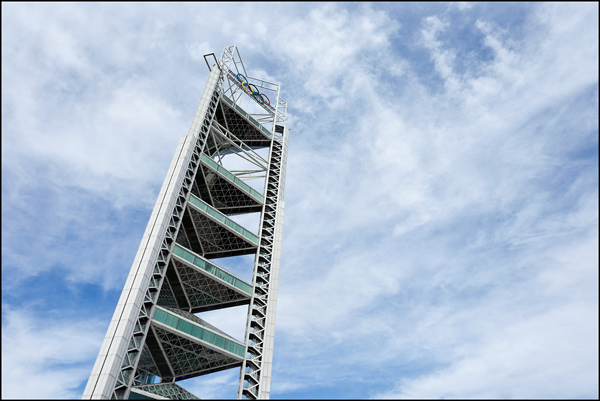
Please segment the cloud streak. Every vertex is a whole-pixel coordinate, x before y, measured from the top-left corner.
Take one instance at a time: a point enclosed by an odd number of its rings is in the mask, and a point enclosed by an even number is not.
[[[40,314],[29,308],[13,309],[3,303],[2,360],[2,398],[21,398],[25,395],[29,398],[73,398],[81,395],[77,388],[81,386],[81,379],[89,374],[89,360],[95,358],[103,336],[99,333],[108,326],[97,318],[85,319],[62,318],[59,312]]]
[[[272,393],[276,398],[551,398],[597,398],[598,208],[598,31],[597,4],[549,4],[519,5],[287,4],[164,5],[3,5],[3,289],[18,295],[3,299],[3,372],[32,370],[31,381],[46,382],[56,376],[57,388],[36,388],[28,397],[72,397],[84,385],[97,352],[89,341],[74,349],[41,350],[35,368],[4,348],[39,341],[39,333],[78,342],[78,324],[86,326],[94,338],[103,338],[105,326],[95,324],[86,302],[65,321],[50,314],[44,326],[29,316],[25,284],[56,271],[72,286],[97,284],[107,299],[95,306],[111,313],[127,273],[179,136],[185,135],[207,75],[201,55],[237,43],[250,74],[281,82],[291,130],[286,186],[286,205]],[[222,389],[238,375],[228,372],[188,384],[201,397],[235,397],[235,388]],[[233,311],[220,317],[228,330],[237,332],[240,313]],[[63,353],[69,366],[57,368],[53,361]],[[37,294],[33,299],[42,305],[46,297]]]

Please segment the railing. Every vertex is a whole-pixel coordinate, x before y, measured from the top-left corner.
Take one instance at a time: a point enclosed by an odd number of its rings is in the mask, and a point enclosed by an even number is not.
[[[169,312],[161,308],[157,307],[154,313],[153,319],[158,322],[166,325],[187,334],[220,348],[244,358],[245,348],[242,344],[235,342],[209,330]]]
[[[250,186],[213,160],[207,155],[203,154],[202,157],[202,161],[209,165],[212,169],[216,171],[237,185],[243,190],[248,193],[261,203],[264,203],[264,198],[262,194]]]
[[[248,240],[256,245],[260,244],[259,243],[259,237],[255,234],[247,230],[240,225],[192,194],[190,194],[189,203],[190,203],[199,209],[205,212],[212,217],[218,221],[224,224],[238,233]]]
[[[266,128],[251,116],[247,113],[240,107],[233,102],[233,101],[223,94],[221,94],[221,98],[226,101],[227,104],[246,118],[258,129],[270,139],[272,137],[272,133]]]
[[[226,282],[246,293],[250,296],[252,293],[252,286],[244,281],[234,276],[220,267],[210,263],[181,246],[176,243],[173,250],[173,254],[200,268],[205,271]]]

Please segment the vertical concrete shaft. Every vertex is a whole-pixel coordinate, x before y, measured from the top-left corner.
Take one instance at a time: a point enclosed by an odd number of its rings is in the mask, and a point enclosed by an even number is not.
[[[128,277],[114,313],[93,369],[83,394],[83,399],[110,399],[113,395],[117,380],[120,376],[124,358],[131,340],[153,272],[182,183],[212,95],[218,83],[220,70],[215,67],[211,73],[187,135],[181,139],[170,166],[136,255]],[[131,382],[128,377],[121,380]]]

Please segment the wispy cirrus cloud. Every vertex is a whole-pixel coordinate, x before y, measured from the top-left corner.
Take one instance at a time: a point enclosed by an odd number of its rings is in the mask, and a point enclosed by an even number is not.
[[[566,259],[583,239],[587,253],[580,269],[580,281],[594,271],[597,216],[597,174],[586,167],[597,165],[597,159],[572,160],[572,152],[597,147],[593,125],[598,123],[594,106],[579,108],[588,99],[597,104],[597,78],[591,71],[579,70],[577,61],[560,66],[561,74],[550,73],[568,47],[549,47],[555,38],[531,35],[516,47],[511,38],[481,19],[474,24],[485,35],[484,46],[491,48],[495,57],[473,75],[468,70],[461,76],[452,67],[457,54],[437,37],[452,26],[435,17],[424,17],[425,47],[431,51],[436,69],[446,84],[444,91],[433,95],[414,81],[408,94],[393,95],[377,79],[370,81],[375,90],[361,92],[362,107],[356,110],[350,97],[332,114],[320,114],[322,127],[337,127],[332,133],[322,129],[321,153],[306,143],[297,145],[298,167],[290,169],[288,189],[302,183],[304,198],[295,206],[303,210],[303,220],[294,220],[293,212],[286,214],[289,241],[286,250],[293,284],[280,292],[280,307],[287,318],[279,319],[280,330],[298,333],[290,344],[299,348],[285,355],[307,362],[294,371],[297,380],[326,387],[333,381],[351,382],[361,370],[403,359],[416,349],[409,361],[426,361],[440,370],[456,359],[471,362],[463,353],[473,352],[483,359],[504,323],[515,336],[520,324],[511,322],[511,310],[535,304],[529,316],[542,326],[564,321],[567,311],[580,305],[588,313],[595,309],[586,298],[598,292],[593,286],[585,288],[584,302],[567,289],[563,305],[551,306],[524,295],[516,302],[498,302],[495,293],[531,294],[537,275],[550,267],[534,262],[536,255],[548,256],[559,243],[567,243],[564,253],[550,259]],[[346,356],[339,359],[341,366],[353,366],[355,377],[326,364],[314,353],[300,348],[307,342]],[[550,346],[560,347],[570,334],[547,335],[533,323],[523,336],[536,335],[547,346],[523,351],[526,356],[546,352]],[[413,337],[419,326],[455,337],[449,343],[418,330],[424,342],[398,342],[402,346],[389,348],[393,337]],[[593,365],[593,357],[566,364],[574,354],[565,349],[553,362],[584,373]],[[428,393],[406,390],[372,394],[438,397],[471,394],[464,388],[450,395],[437,387]],[[586,334],[578,342],[587,344],[597,334],[581,314],[573,318]],[[504,394],[496,385],[486,393],[474,385],[472,396],[492,397]],[[492,315],[505,323],[490,322],[484,333],[478,333],[478,321]],[[478,334],[489,343],[476,351],[467,347]],[[565,68],[583,72],[576,80],[560,80]],[[544,21],[550,32],[562,30],[560,21]],[[546,48],[541,64],[539,54],[528,55],[527,48]],[[587,64],[598,68],[592,53],[580,53]],[[565,135],[564,126],[578,127],[576,136]],[[582,11],[574,11],[580,21],[590,18]],[[580,33],[574,30],[567,42],[572,43]],[[580,117],[587,114],[585,128],[580,128]],[[593,383],[593,374],[584,374],[586,383]],[[511,383],[509,373],[497,382]],[[543,366],[526,365],[530,373]],[[541,376],[549,378],[553,373],[542,369]],[[354,71],[367,69],[358,62]],[[482,306],[478,311],[469,306],[474,303]],[[449,349],[439,357],[435,351]],[[419,375],[420,368],[406,375]],[[522,388],[514,394],[529,394]],[[317,250],[306,257],[306,249]],[[554,271],[570,268],[568,263]]]
[[[112,311],[178,138],[186,133],[208,71],[201,55],[237,43],[250,74],[281,82],[288,109],[291,132],[286,188],[286,209],[272,390],[273,397],[431,397],[597,397],[598,123],[597,5],[546,4],[504,5],[309,4],[275,5],[80,5],[41,6],[3,4],[3,286],[23,295],[34,278],[60,272],[73,288],[99,282],[109,297],[93,307]],[[30,369],[40,383],[55,374],[62,387],[40,389],[31,396],[73,397],[74,376],[85,381],[85,371],[56,368],[52,359],[65,352],[70,362],[88,360],[88,375],[95,358],[87,348],[41,352],[35,369],[4,350],[37,330],[63,340],[68,336],[50,321],[41,330],[17,296],[3,297],[3,358],[3,371]],[[200,397],[234,397],[234,371],[188,383]],[[79,321],[100,339],[105,328],[90,323],[88,316],[98,311],[80,302],[81,319],[55,321],[70,328]],[[232,310],[210,322],[239,334],[244,313]],[[71,292],[69,300],[85,299]],[[37,303],[50,298],[36,294]]]
[[[39,398],[43,399],[54,398],[75,398],[81,396],[80,385],[89,375],[89,359],[95,359],[102,340],[101,331],[107,327],[107,323],[95,318],[88,319],[61,317],[60,311],[46,311],[42,313],[30,308],[15,309],[2,303],[2,398]]]

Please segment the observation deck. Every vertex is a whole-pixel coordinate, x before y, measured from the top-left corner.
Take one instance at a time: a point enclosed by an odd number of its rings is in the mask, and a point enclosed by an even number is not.
[[[157,306],[151,321],[151,326],[146,339],[146,346],[151,358],[142,358],[144,370],[154,373],[161,377],[163,381],[178,380],[230,368],[235,366],[239,366],[243,359],[245,347],[242,343],[235,339],[191,313],[173,308]]]
[[[171,266],[167,272],[167,277],[158,300],[158,305],[177,308],[195,313],[234,306],[248,304],[252,294],[252,285],[222,268],[176,243],[170,262]]]
[[[255,253],[259,242],[259,237],[202,200],[191,193],[182,221],[182,227],[176,241],[196,253],[202,255],[208,259],[243,255]]]
[[[264,203],[264,196],[259,192],[234,175],[204,153],[201,158],[201,170],[202,174],[197,175],[192,191],[194,195],[216,209],[226,214],[252,213],[261,211]]]

